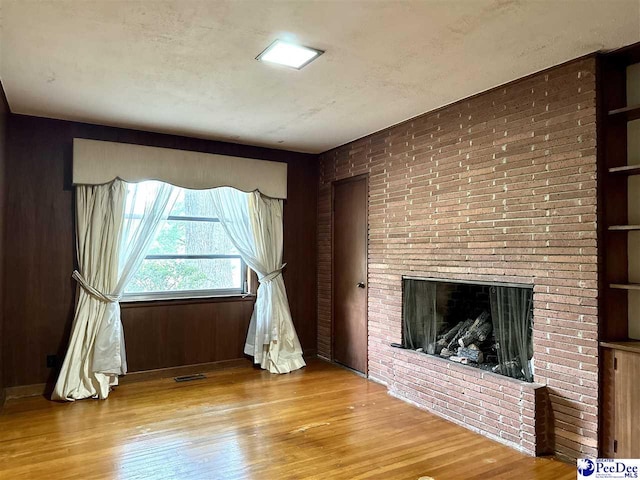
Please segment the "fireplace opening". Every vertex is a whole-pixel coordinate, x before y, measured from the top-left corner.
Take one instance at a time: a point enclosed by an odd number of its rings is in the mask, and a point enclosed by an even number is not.
[[[496,373],[529,382],[533,382],[533,347],[532,343],[533,293],[532,287],[528,285],[489,283],[471,283],[448,280],[403,277],[403,347]]]

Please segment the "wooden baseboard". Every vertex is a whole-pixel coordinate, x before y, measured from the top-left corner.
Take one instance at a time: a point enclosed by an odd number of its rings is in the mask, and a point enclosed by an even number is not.
[[[175,377],[231,368],[244,367],[251,365],[251,360],[246,358],[236,359],[216,362],[212,362],[190,365],[135,372],[131,372],[126,375],[119,378],[119,385],[124,385],[144,381]],[[47,383],[10,387],[5,388],[4,391],[6,400],[25,397],[45,395],[47,391]],[[315,351],[310,351],[304,354],[305,359],[317,358]],[[0,402],[1,409],[4,402]],[[0,392],[0,400],[2,400],[2,395]]]
[[[47,383],[39,383],[41,384],[21,385],[23,386],[5,387],[5,398],[6,400],[18,398],[36,396],[45,395],[47,388]]]
[[[223,361],[172,367],[160,369],[128,373],[128,374],[119,378],[119,384],[123,385],[143,381],[174,377],[194,374],[223,369],[232,368],[243,367],[251,364],[250,360],[243,358]]]
[[[227,368],[231,368],[245,366],[251,362],[246,359],[236,359],[227,361],[214,362],[146,371],[133,372],[119,378],[119,384],[124,385],[137,382],[199,373]],[[46,383],[8,387],[4,388],[4,398],[2,398],[2,393],[0,393],[0,408],[2,408],[5,400],[44,395],[49,391]]]

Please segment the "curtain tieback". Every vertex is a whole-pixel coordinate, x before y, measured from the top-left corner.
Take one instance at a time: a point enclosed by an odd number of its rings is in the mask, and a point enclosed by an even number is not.
[[[122,296],[120,295],[115,295],[105,294],[101,292],[89,284],[79,271],[74,270],[72,276],[82,287],[86,292],[95,298],[106,303],[114,303],[119,302]]]
[[[259,282],[262,284],[271,282],[274,279],[278,276],[282,274],[282,272],[283,268],[288,264],[285,263],[279,268],[260,278],[259,277]]]

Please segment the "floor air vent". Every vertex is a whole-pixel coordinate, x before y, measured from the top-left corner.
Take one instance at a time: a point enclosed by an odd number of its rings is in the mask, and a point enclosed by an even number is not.
[[[174,377],[175,382],[185,382],[204,379],[208,378],[205,375],[201,374],[192,374],[194,375],[189,375]]]

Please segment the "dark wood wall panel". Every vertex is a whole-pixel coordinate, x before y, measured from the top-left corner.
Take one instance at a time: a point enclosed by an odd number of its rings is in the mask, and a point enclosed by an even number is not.
[[[311,306],[317,306],[316,249],[318,164],[317,160],[305,164],[298,162],[288,162],[288,199],[285,205],[284,240],[284,260],[287,264],[283,274],[292,315],[303,348],[307,354],[315,354],[317,341],[317,311],[311,311]]]
[[[0,85],[0,251],[3,252],[4,226],[4,211],[5,189],[5,169],[7,157],[7,121],[9,114],[9,109],[5,94],[1,82]],[[2,368],[1,369],[3,354],[3,325],[2,306],[3,302],[2,289],[2,271],[4,263],[4,255],[0,252],[0,407],[1,409],[4,402],[4,380]]]
[[[600,454],[606,458],[614,458],[615,454],[614,449],[615,432],[614,428],[615,422],[615,373],[614,364],[615,350],[608,348],[602,348],[600,360],[601,378],[600,424],[601,428],[600,449]]]
[[[140,306],[128,307],[123,304],[122,319],[125,331],[128,356],[129,371],[140,371],[184,365],[213,362],[242,358],[245,338],[254,303],[253,301],[241,300],[237,301],[190,303],[171,305],[165,304],[156,306],[151,303]]]
[[[317,189],[317,157],[312,155],[102,126],[16,115],[9,115],[9,125],[5,251],[6,261],[5,275],[4,374],[6,387],[54,381],[57,372],[46,367],[46,354],[65,355],[73,314],[75,285],[70,276],[75,264],[73,190],[71,186],[72,142],[73,137],[173,148],[287,162],[289,195],[284,208],[284,261],[288,263],[284,276],[294,321],[305,353],[314,353],[316,349],[316,263],[315,236]],[[134,371],[192,364],[240,357],[252,306],[251,302],[198,302],[191,303],[169,303],[122,308],[130,369]]]

